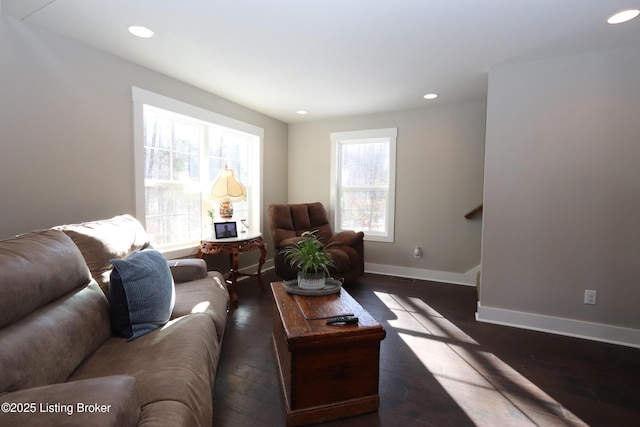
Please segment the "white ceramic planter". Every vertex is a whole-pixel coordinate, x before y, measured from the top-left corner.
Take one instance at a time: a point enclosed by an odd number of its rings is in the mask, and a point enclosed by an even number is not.
[[[326,279],[326,275],[324,272],[316,273],[308,273],[303,275],[299,271],[298,276],[298,285],[300,289],[306,289],[315,290],[324,288]]]

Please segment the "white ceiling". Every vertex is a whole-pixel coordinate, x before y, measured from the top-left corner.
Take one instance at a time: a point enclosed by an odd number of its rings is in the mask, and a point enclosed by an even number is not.
[[[640,48],[640,19],[614,26],[606,23],[608,16],[620,10],[640,7],[639,0],[180,0],[2,0],[2,12],[65,35],[289,123],[348,115],[486,100],[488,70],[501,63],[620,47]],[[156,32],[152,39],[138,39],[127,32],[129,25],[144,25]],[[436,91],[440,96],[434,101],[426,101],[422,95]],[[296,115],[299,109],[309,110],[307,116]]]

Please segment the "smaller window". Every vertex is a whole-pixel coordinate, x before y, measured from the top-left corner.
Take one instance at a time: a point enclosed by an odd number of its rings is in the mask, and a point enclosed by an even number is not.
[[[332,151],[331,197],[332,211],[335,230],[362,230],[365,234],[365,240],[387,242],[394,242],[395,181],[396,147],[397,128],[381,129],[331,133]]]

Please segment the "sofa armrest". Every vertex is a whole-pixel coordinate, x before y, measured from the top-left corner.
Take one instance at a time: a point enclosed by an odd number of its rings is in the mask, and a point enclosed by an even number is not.
[[[167,260],[168,264],[172,274],[175,283],[179,283],[202,279],[207,276],[207,266],[205,260],[198,258],[184,258],[186,259]]]
[[[4,407],[0,414],[0,425],[26,425],[34,427],[45,426],[137,426],[140,415],[140,404],[135,378],[128,376],[111,376],[57,384],[16,391],[0,395],[0,401]]]
[[[358,243],[363,240],[364,234],[362,231],[358,232],[351,230],[346,230],[335,233],[329,240],[329,244],[334,245],[341,245],[354,246]]]

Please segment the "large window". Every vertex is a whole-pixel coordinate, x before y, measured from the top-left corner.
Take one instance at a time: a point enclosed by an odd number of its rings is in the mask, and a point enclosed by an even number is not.
[[[332,133],[332,180],[331,187],[332,211],[334,218],[334,229],[339,230],[364,230],[366,240],[393,242],[394,238],[395,176],[395,165],[397,128]]]
[[[137,88],[133,88],[136,142],[136,193],[137,217],[144,222],[154,247],[164,251],[175,251],[170,255],[180,255],[179,250],[183,248],[189,251],[203,239],[211,234],[209,209],[217,215],[219,203],[211,200],[210,191],[220,169],[227,167],[235,172],[235,176],[247,189],[247,201],[234,203],[234,221],[245,220],[253,232],[260,229],[260,212],[261,176],[260,172],[262,129]]]

